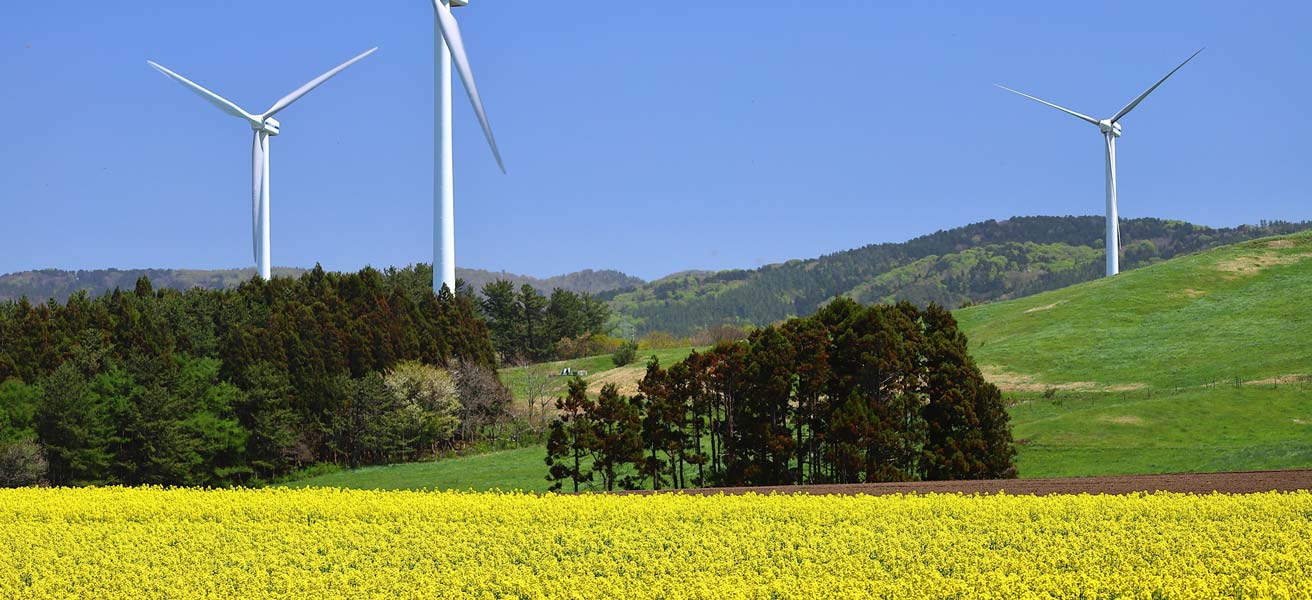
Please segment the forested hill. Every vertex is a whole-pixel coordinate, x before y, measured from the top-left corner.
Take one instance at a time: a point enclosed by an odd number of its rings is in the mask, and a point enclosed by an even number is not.
[[[596,270],[588,269],[544,279],[540,279],[529,276],[475,269],[457,268],[457,277],[464,280],[471,290],[482,290],[485,285],[496,280],[507,280],[518,286],[527,283],[546,295],[556,288],[572,292],[594,294],[613,290],[633,287],[645,283],[642,279],[614,270]]]
[[[231,289],[255,276],[255,268],[214,270],[160,269],[106,269],[73,271],[48,269],[0,275],[0,301],[15,300],[25,296],[35,303],[53,298],[63,302],[74,292],[85,291],[93,297],[114,289],[132,289],[139,277],[147,277],[156,289],[171,289],[183,291],[196,287],[211,289]],[[550,293],[554,287],[578,293],[595,293],[643,284],[642,280],[614,270],[594,271],[590,269],[544,279],[528,276],[474,269],[457,268],[457,277],[464,280],[472,290],[481,290],[484,285],[498,279],[510,280],[518,286],[526,282],[544,293]],[[284,267],[277,267],[272,270],[275,277],[299,277],[307,269]],[[431,266],[425,264],[416,266],[423,276],[431,277]]]
[[[865,303],[907,300],[920,305],[935,302],[951,309],[971,303],[1011,299],[1098,278],[1104,274],[1104,218],[1100,216],[1037,216],[986,221],[923,236],[901,243],[876,244],[806,260],[793,260],[756,269],[675,275],[628,289],[598,295],[612,303],[613,321],[632,323],[638,333],[659,330],[681,335],[726,322],[761,325],[813,313],[831,299],[843,295]],[[1121,220],[1121,268],[1126,271],[1184,254],[1255,238],[1296,232],[1312,227],[1312,222],[1293,223],[1278,221],[1231,228],[1211,228],[1178,221],[1144,218]]]

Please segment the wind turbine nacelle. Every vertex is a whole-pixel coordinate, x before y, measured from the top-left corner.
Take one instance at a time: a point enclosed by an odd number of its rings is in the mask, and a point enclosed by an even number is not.
[[[1121,137],[1121,126],[1119,123],[1108,120],[1104,120],[1099,122],[1100,129],[1104,134],[1109,133],[1114,137]]]
[[[454,8],[455,7],[462,7],[468,5],[468,0],[449,0],[449,6]]]
[[[272,136],[278,135],[280,131],[280,122],[270,116],[269,118],[264,119],[261,127],[256,127],[255,129],[265,132]]]

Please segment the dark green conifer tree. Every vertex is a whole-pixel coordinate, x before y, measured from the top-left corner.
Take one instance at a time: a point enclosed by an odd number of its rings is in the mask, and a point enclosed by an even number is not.
[[[595,475],[591,466],[585,468],[583,460],[596,446],[596,436],[592,416],[596,410],[595,404],[587,395],[587,383],[575,376],[569,383],[567,396],[557,401],[558,419],[553,423],[548,443],[547,464],[549,468],[548,480],[552,482],[551,490],[560,490],[566,480],[571,480],[574,492],[579,492],[579,484],[592,481]]]
[[[619,394],[614,384],[606,384],[601,389],[596,404],[592,406],[591,422],[593,426],[592,469],[601,475],[604,490],[611,491],[623,483],[619,480],[621,466],[642,460],[641,417],[638,406]]]

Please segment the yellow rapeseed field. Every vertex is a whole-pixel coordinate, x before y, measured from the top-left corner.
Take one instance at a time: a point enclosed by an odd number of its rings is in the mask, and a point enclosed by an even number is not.
[[[1312,492],[1243,495],[1017,496],[636,496],[342,491],[331,489],[224,490],[95,488],[0,490],[0,598],[973,598],[1312,598]]]

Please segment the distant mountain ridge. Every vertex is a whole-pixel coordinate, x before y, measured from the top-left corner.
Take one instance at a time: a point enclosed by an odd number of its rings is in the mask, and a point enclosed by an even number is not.
[[[578,293],[597,294],[613,290],[632,287],[646,283],[642,279],[614,270],[599,270],[587,269],[544,279],[540,279],[529,276],[475,269],[457,268],[457,278],[464,280],[467,286],[476,291],[481,291],[483,286],[498,279],[508,280],[517,285],[528,284],[545,293],[550,293],[554,287]]]
[[[934,302],[949,308],[1026,296],[1099,278],[1104,274],[1104,218],[1100,216],[1033,216],[980,222],[919,237],[900,243],[881,243],[804,260],[792,260],[755,269],[673,275],[638,286],[600,294],[612,305],[612,327],[641,333],[658,330],[682,335],[724,323],[765,325],[796,316],[808,316],[835,297],[846,296],[865,303],[907,301],[922,305]],[[1155,218],[1121,219],[1121,266],[1125,271],[1186,254],[1261,237],[1292,233],[1312,228],[1312,222],[1295,223],[1275,221],[1229,228],[1215,228]]]
[[[0,301],[15,300],[25,296],[31,301],[38,302],[53,298],[63,302],[76,291],[84,291],[93,296],[115,289],[132,289],[139,277],[146,276],[157,290],[163,288],[182,290],[198,287],[217,289],[232,288],[256,275],[254,267],[241,269],[198,270],[192,269],[121,269],[71,270],[45,269],[0,275]],[[595,294],[620,288],[632,287],[644,283],[642,279],[613,270],[584,270],[543,279],[523,275],[474,269],[457,268],[457,277],[473,290],[481,290],[484,285],[498,279],[510,280],[518,286],[527,283],[546,294],[556,287],[570,291]],[[309,270],[295,267],[274,267],[274,277],[298,277]]]

